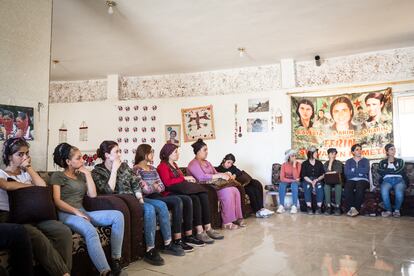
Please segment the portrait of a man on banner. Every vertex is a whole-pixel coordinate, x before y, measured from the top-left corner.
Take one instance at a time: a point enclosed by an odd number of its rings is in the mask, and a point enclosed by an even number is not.
[[[388,143],[393,143],[392,106],[392,94],[391,87],[383,90],[367,92],[327,96],[311,97],[292,97],[292,107],[291,112],[292,120],[292,144],[293,148],[297,149],[301,158],[305,158],[306,154],[306,148],[312,145],[318,147],[321,159],[327,159],[326,149],[333,147],[338,150],[338,159],[345,160],[351,157],[350,150],[351,146],[356,143],[362,144],[364,156],[370,159],[376,159],[380,158],[384,155],[383,146]]]

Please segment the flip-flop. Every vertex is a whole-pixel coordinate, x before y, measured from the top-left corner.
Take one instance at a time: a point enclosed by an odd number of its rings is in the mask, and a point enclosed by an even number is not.
[[[231,230],[235,230],[239,228],[239,226],[233,223],[229,223],[227,224],[223,224],[223,229]]]

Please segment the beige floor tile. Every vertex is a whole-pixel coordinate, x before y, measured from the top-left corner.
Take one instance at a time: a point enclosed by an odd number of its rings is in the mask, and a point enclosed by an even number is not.
[[[166,262],[165,266],[155,267],[141,261],[131,264],[127,270],[130,275],[159,275],[143,273],[161,273],[169,275],[273,275],[369,275],[414,275],[414,226],[414,218],[388,219],[377,217],[363,217],[351,218],[344,216],[339,217],[329,216],[316,216],[281,214],[267,219],[247,218],[248,228],[231,231],[222,231],[226,238],[203,248],[199,248],[183,257],[162,255]]]

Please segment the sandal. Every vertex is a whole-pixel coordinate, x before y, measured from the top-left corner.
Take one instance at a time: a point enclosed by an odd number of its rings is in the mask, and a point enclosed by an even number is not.
[[[244,221],[243,219],[239,219],[235,222],[233,223],[241,227],[246,227],[247,225]]]
[[[233,223],[229,223],[227,224],[223,224],[222,227],[224,229],[231,230],[235,230],[239,228],[239,226]]]

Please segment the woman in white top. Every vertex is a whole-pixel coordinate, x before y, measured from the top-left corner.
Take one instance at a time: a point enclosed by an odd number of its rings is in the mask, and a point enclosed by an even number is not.
[[[72,234],[70,229],[62,223],[56,220],[48,220],[33,224],[25,224],[24,226],[31,239],[34,256],[50,275],[69,275],[71,270],[72,262]],[[29,153],[29,144],[22,138],[10,138],[4,142],[2,158],[6,168],[0,171],[0,222],[7,222],[10,209],[7,192],[32,186],[40,186],[45,187],[46,183],[31,166],[31,159]]]

